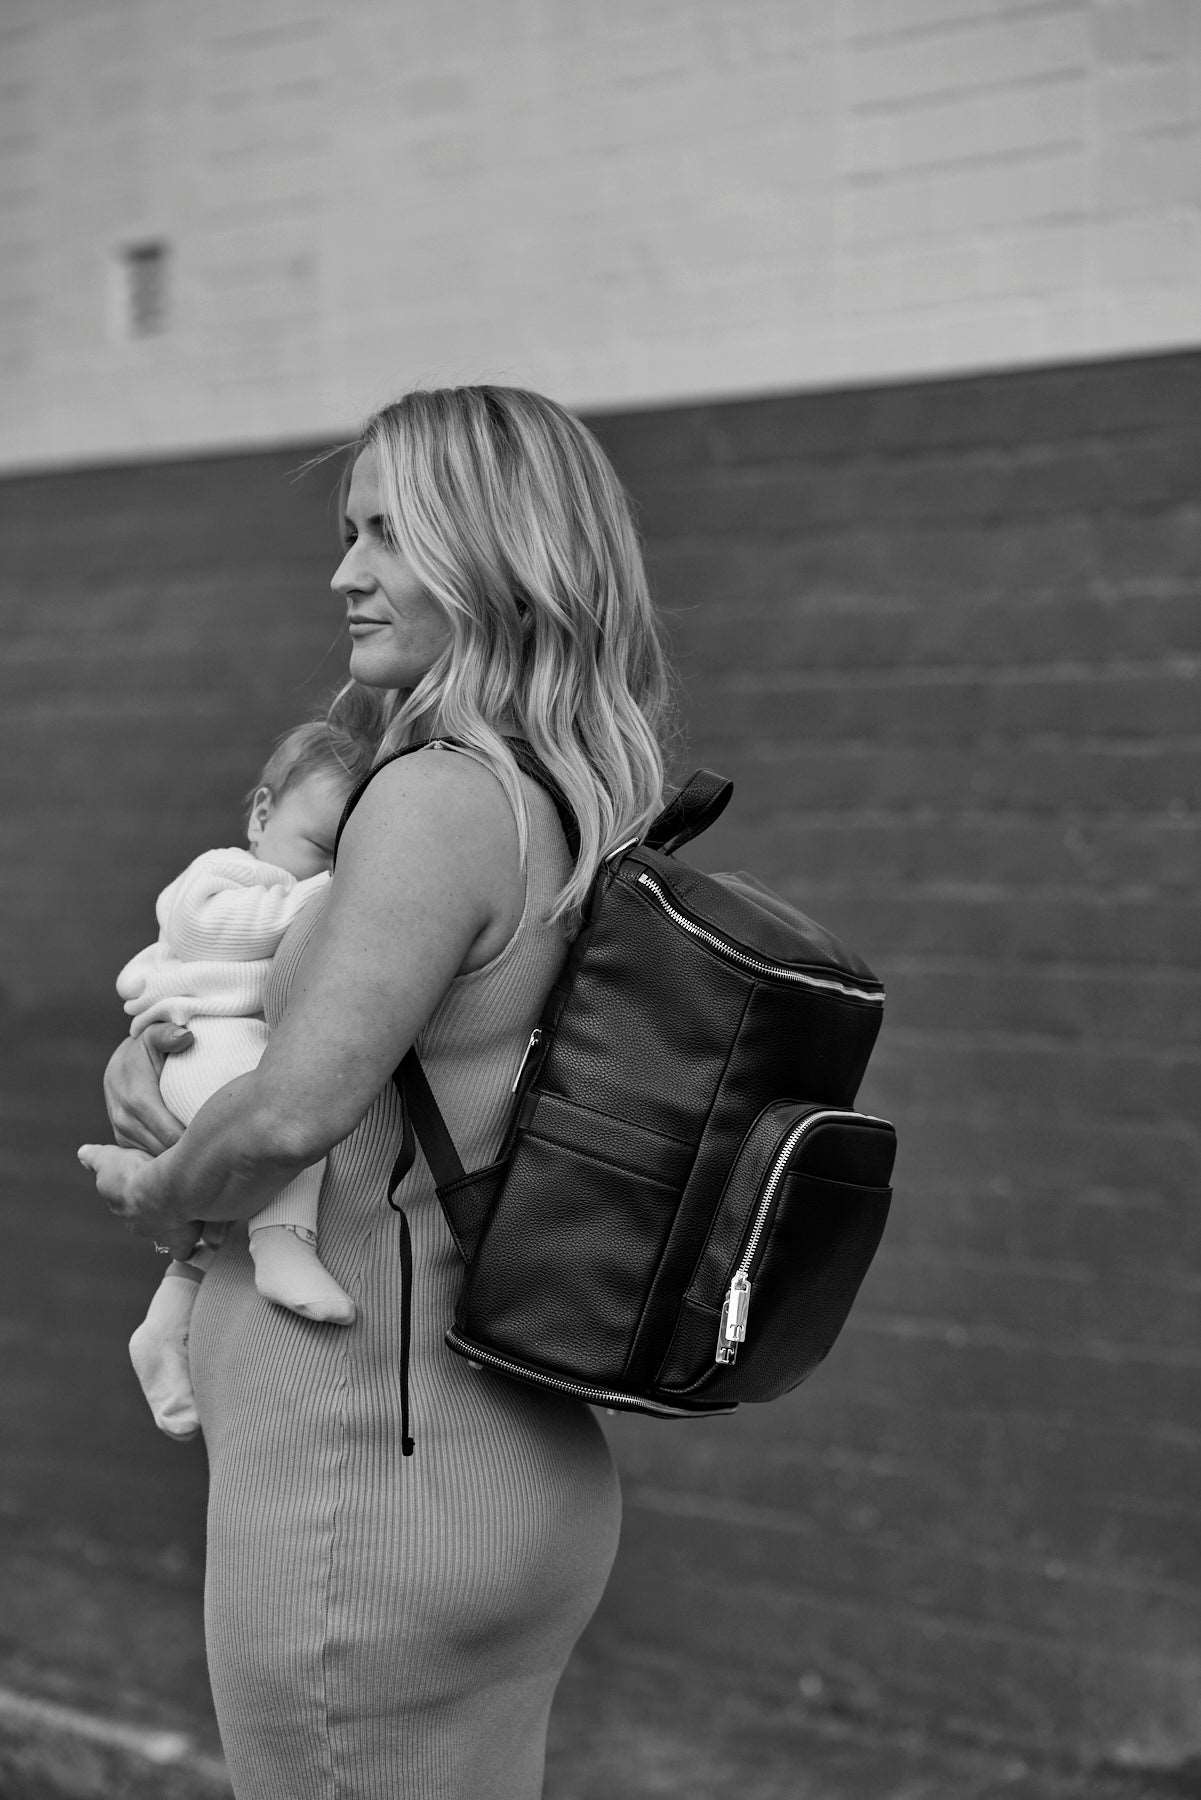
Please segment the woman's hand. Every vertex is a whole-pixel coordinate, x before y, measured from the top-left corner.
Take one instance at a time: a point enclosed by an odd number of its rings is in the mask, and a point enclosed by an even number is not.
[[[155,1174],[156,1158],[140,1150],[107,1145],[86,1144],[76,1152],[80,1163],[95,1175],[97,1190],[113,1215],[124,1222],[134,1233],[152,1238],[157,1246],[184,1261],[196,1245],[198,1232],[195,1226],[182,1223],[165,1208],[161,1195],[162,1181]]]
[[[116,1142],[120,1146],[157,1155],[178,1141],[185,1127],[162,1103],[159,1085],[164,1059],[192,1046],[194,1039],[188,1028],[160,1023],[149,1027],[140,1036],[123,1040],[110,1059],[104,1074],[104,1098]]]

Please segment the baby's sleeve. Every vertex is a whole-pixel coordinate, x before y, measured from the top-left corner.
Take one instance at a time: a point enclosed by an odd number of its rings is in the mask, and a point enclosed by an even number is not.
[[[126,1010],[131,1010],[130,1002],[135,1006],[151,983],[154,973],[162,961],[162,943],[156,943],[141,950],[123,966],[117,977],[116,986],[119,997],[127,1003]]]
[[[238,849],[210,851],[197,858],[170,889],[170,898],[160,914],[160,925],[174,955],[184,960],[219,960],[254,961],[272,957],[281,937],[304,904],[330,880],[328,872],[300,881],[279,867],[261,861]]]

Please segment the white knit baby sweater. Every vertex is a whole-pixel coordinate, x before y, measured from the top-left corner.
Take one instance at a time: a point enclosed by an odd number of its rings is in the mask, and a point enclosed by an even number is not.
[[[136,1036],[152,1023],[163,1021],[185,1025],[196,1015],[233,1017],[260,1014],[271,960],[282,936],[299,911],[330,879],[327,871],[302,880],[240,848],[219,848],[200,854],[158,897],[156,909],[160,938],[132,958],[119,973],[116,986],[132,1019],[131,1034]]]

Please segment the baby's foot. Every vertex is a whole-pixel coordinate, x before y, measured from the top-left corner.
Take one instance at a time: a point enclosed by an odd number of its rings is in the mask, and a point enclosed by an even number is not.
[[[255,1284],[259,1294],[306,1317],[324,1322],[348,1324],[354,1321],[356,1309],[353,1302],[324,1268],[318,1257],[316,1247],[298,1228],[285,1225],[268,1225],[250,1230],[249,1245],[255,1268]]]
[[[192,1279],[167,1275],[151,1299],[146,1318],[133,1334],[129,1346],[131,1360],[158,1429],[179,1442],[194,1438],[200,1429],[188,1363],[188,1338],[191,1312],[199,1285]]]

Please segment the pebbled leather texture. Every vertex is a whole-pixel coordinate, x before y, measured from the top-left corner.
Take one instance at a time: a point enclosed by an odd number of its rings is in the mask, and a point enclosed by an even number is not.
[[[883,990],[870,968],[834,936],[748,876],[708,876],[652,846],[693,835],[722,810],[730,785],[705,772],[690,802],[679,795],[643,841],[596,878],[581,932],[543,1014],[544,1046],[519,1101],[495,1196],[471,1218],[471,1255],[450,1341],[452,1349],[493,1355],[510,1375],[605,1391],[605,1402],[638,1410],[728,1410],[734,1403],[772,1399],[804,1379],[828,1351],[852,1304],[885,1225],[895,1135],[890,1124],[854,1113],[853,1099],[880,1028]],[[747,1338],[731,1364],[713,1362],[722,1300],[740,1247],[763,1205],[763,1177],[797,1120],[831,1114],[801,1132],[771,1198],[755,1263]]]

